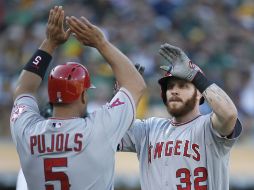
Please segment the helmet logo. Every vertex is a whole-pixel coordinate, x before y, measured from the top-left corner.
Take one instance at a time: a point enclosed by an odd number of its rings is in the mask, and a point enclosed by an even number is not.
[[[64,101],[62,99],[61,96],[61,92],[57,92],[57,97],[56,102],[60,103]]]

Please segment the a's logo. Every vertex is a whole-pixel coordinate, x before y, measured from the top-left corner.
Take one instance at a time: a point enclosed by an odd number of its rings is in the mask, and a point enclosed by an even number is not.
[[[116,106],[118,106],[124,104],[124,102],[121,102],[118,97],[110,106],[110,108],[112,108]]]

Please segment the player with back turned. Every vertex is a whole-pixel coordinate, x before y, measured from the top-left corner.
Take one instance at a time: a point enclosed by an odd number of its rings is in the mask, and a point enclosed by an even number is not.
[[[64,16],[64,12],[61,6],[55,6],[50,12],[46,32],[46,38],[27,64],[26,65],[20,75],[14,95],[14,104],[10,120],[12,137],[17,149],[22,169],[27,183],[28,189],[41,189],[51,190],[55,189],[68,190],[72,189],[74,190],[95,189],[106,190],[113,189],[114,165],[116,148],[118,143],[135,118],[136,107],[145,88],[145,84],[143,79],[128,58],[124,55],[106,39],[100,29],[83,17],[79,19],[75,17],[66,17],[68,28],[67,32],[63,28]],[[67,41],[71,33],[84,45],[93,47],[97,49],[110,65],[121,88],[108,104],[84,118],[83,117],[87,103],[87,90],[93,87],[90,81],[90,77],[86,68],[82,64],[72,62],[56,66],[50,73],[48,80],[48,88],[49,100],[53,105],[53,117],[46,119],[40,115],[37,103],[35,96],[38,89],[49,65],[54,51],[62,44]]]
[[[161,69],[165,70],[167,74],[158,81],[161,87],[161,96],[171,118],[163,118],[153,117],[143,120],[136,120],[133,125],[126,133],[118,147],[119,151],[136,152],[140,163],[140,171],[141,189],[146,190],[229,190],[229,162],[230,150],[240,135],[242,127],[238,119],[237,109],[232,101],[226,93],[219,87],[207,79],[197,65],[193,64],[184,52],[179,48],[166,43],[162,45],[159,51],[162,56],[169,62],[169,66],[162,66]],[[199,109],[199,104],[203,104],[204,98],[212,109],[212,113],[205,115],[201,115]]]
[[[16,190],[27,190],[27,184],[22,170],[20,170],[18,174],[16,186]],[[43,117],[47,118],[52,116],[52,107],[50,103],[43,107],[41,113]],[[115,82],[113,90],[113,99],[115,95],[116,95],[120,88],[119,84],[115,79]],[[135,67],[140,74],[143,75],[145,68],[146,67],[139,65],[141,64],[135,64]]]

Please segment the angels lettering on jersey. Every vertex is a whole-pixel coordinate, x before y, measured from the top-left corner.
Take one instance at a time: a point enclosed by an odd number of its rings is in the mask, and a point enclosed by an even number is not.
[[[192,143],[188,140],[168,140],[170,141],[162,142],[156,142],[153,146],[151,142],[149,142],[148,153],[148,163],[151,163],[153,159],[154,160],[159,159],[162,157],[167,157],[176,156],[188,158],[192,159],[196,161],[200,161],[200,154],[201,156],[199,149],[200,148],[198,144],[194,143]]]

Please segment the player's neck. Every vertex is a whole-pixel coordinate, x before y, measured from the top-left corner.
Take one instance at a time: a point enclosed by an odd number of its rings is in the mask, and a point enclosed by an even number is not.
[[[172,117],[172,122],[176,124],[179,124],[188,122],[194,119],[200,115],[200,113],[199,109],[193,109],[193,110],[186,114],[182,116]]]
[[[63,106],[61,107],[54,107],[52,117],[57,118],[66,118],[81,117],[82,115],[78,109],[75,109],[71,107],[67,106]]]

